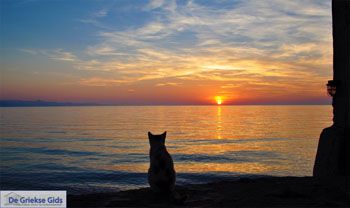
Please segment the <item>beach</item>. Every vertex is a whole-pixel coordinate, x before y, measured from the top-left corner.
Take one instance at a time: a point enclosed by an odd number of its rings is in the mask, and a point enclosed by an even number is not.
[[[247,178],[243,178],[236,180],[225,180],[217,182],[204,184],[182,186],[178,186],[176,189],[179,193],[188,197],[183,205],[174,205],[168,197],[159,195],[154,193],[148,188],[144,188],[119,192],[99,193],[80,195],[68,195],[68,207],[178,207],[274,207],[349,207],[349,178],[345,177],[328,180],[322,180],[311,177],[270,177],[267,176],[253,179]]]

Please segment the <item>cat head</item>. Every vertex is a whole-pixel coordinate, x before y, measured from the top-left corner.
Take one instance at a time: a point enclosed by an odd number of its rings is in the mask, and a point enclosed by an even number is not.
[[[166,131],[162,134],[158,135],[154,135],[150,132],[148,132],[148,136],[150,145],[151,146],[165,145],[165,140],[167,131],[166,133]]]

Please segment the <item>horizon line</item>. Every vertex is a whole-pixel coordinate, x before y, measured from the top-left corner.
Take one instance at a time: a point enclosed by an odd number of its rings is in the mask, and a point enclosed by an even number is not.
[[[244,106],[248,105],[253,106],[269,106],[286,105],[284,106],[293,105],[331,105],[331,102],[327,103],[328,102],[304,102],[306,103],[301,102],[299,103],[295,102],[287,103],[283,102],[279,103],[278,102],[272,103],[236,103],[238,104],[233,103],[229,103],[225,104],[225,103],[219,105],[215,103],[202,103],[204,104],[198,103],[153,103],[155,104],[149,103],[138,104],[134,103],[104,103],[82,102],[60,101],[56,101],[34,100],[0,100],[0,107],[49,107],[80,106],[93,106],[97,107],[98,106]]]

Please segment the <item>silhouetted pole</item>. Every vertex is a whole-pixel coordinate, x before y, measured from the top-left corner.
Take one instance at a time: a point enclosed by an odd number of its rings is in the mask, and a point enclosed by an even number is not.
[[[350,0],[332,0],[333,41],[333,79],[336,84],[336,92],[332,99],[333,111],[333,125],[330,127],[323,130],[320,137],[316,158],[313,175],[317,177],[328,178],[335,176],[349,176],[349,130],[350,126],[349,122],[350,112],[350,98],[349,94],[350,88],[350,79],[349,75],[350,69],[350,41],[349,43],[350,35],[349,31],[350,27]]]

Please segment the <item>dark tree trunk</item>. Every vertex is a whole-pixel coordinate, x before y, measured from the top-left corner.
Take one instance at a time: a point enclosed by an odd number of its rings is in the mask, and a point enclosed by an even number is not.
[[[350,0],[332,0],[332,7],[333,31],[333,79],[338,82],[336,93],[333,98],[333,118],[334,124],[330,127],[323,130],[320,137],[316,158],[313,175],[317,177],[326,178],[337,176],[349,176],[349,128],[350,106],[349,108],[350,98],[349,94],[350,88],[350,80],[349,76],[350,68],[350,49],[349,44],[350,35],[349,31],[350,27]]]

